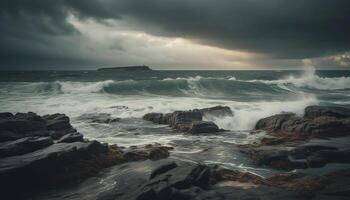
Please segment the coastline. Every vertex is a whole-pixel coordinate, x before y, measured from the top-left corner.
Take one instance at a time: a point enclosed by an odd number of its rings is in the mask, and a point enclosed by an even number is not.
[[[256,134],[260,132],[268,132],[258,143],[242,145],[235,145],[247,158],[252,160],[257,167],[264,166],[271,168],[276,168],[281,171],[268,177],[262,177],[246,171],[234,170],[223,166],[210,164],[187,162],[171,156],[174,147],[157,144],[152,144],[141,146],[132,146],[127,148],[114,145],[103,144],[97,141],[88,141],[70,125],[68,117],[62,114],[39,116],[33,113],[21,114],[1,113],[2,132],[1,137],[1,186],[7,190],[9,199],[25,199],[31,196],[39,199],[48,197],[45,190],[37,190],[40,185],[57,188],[50,193],[62,193],[58,188],[64,186],[63,193],[67,193],[75,191],[73,185],[84,188],[84,184],[88,182],[98,188],[99,183],[93,181],[96,176],[113,176],[118,179],[125,177],[122,173],[118,175],[119,170],[128,170],[129,180],[121,192],[118,185],[106,191],[99,191],[92,199],[116,198],[121,199],[184,199],[203,198],[207,196],[218,197],[223,195],[227,198],[236,198],[248,195],[259,196],[263,195],[272,198],[292,198],[296,196],[307,199],[311,197],[316,198],[321,197],[325,199],[344,196],[349,179],[349,170],[337,170],[315,177],[293,172],[293,169],[321,168],[332,163],[350,163],[349,157],[349,150],[332,142],[332,138],[348,138],[350,134],[350,112],[345,108],[314,106],[305,108],[305,114],[302,118],[289,113],[271,116],[260,120],[251,134]],[[167,114],[157,113],[150,113],[144,116],[144,120],[167,125],[189,137],[193,135],[200,136],[225,134],[225,130],[219,129],[213,122],[201,121],[203,116],[208,114],[218,117],[235,114],[228,107],[218,106],[199,110],[179,111]],[[118,123],[118,119],[101,120],[101,118],[92,118],[98,123]],[[137,171],[140,166],[149,166],[143,172]],[[45,179],[38,179],[39,174],[46,174]],[[162,183],[166,178],[168,183],[165,188]],[[16,196],[15,190],[21,190],[20,196]],[[323,143],[314,143],[316,139],[323,140]],[[335,192],[333,185],[338,185]],[[64,177],[60,172],[64,169]],[[345,186],[338,186],[341,182]],[[35,192],[31,194],[24,191]],[[84,193],[89,193],[85,188]],[[70,189],[67,185],[72,185]]]

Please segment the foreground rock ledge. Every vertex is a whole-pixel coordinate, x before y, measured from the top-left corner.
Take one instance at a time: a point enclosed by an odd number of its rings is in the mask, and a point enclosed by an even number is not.
[[[69,118],[63,114],[58,114],[39,116],[34,113],[18,113],[14,115],[10,113],[0,113],[0,177],[1,197],[7,199],[21,199],[32,195],[49,188],[55,188],[58,186],[66,186],[79,181],[96,173],[103,168],[120,163],[149,159],[156,160],[168,157],[170,148],[156,144],[137,147],[123,148],[116,145],[111,146],[95,141],[89,141],[83,138],[83,135],[79,133],[73,128],[69,122]]]
[[[223,168],[216,165],[208,165],[189,163],[184,163],[173,161],[167,161],[154,168],[150,175],[148,180],[134,180],[132,176],[130,182],[134,183],[131,191],[127,190],[120,190],[119,185],[99,195],[99,200],[111,199],[140,200],[166,200],[164,199],[183,200],[228,199],[243,199],[247,200],[256,199],[318,199],[341,199],[349,197],[348,185],[350,182],[350,171],[338,171],[327,175],[315,177],[308,177],[303,174],[297,174],[293,173],[289,174],[276,174],[270,177],[264,178],[248,172],[244,172]],[[337,186],[337,190],[333,189]]]

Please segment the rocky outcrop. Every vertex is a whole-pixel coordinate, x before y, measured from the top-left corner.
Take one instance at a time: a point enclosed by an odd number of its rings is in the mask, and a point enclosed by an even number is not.
[[[19,155],[29,153],[42,148],[49,146],[53,144],[53,140],[49,137],[41,137],[35,136],[33,137],[26,137],[13,141],[11,141],[0,143],[0,158],[6,157]]]
[[[78,118],[78,119],[86,121],[93,123],[101,123],[108,124],[118,122],[122,119],[118,118],[115,118],[110,115],[111,114],[105,113],[101,113],[97,114],[85,114],[79,117]]]
[[[219,131],[219,129],[217,125],[215,123],[211,122],[200,121],[196,121],[196,122],[191,123],[191,125],[188,131],[188,132],[193,134],[208,133],[214,133]]]
[[[123,185],[118,185],[114,188],[99,195],[99,200],[105,199],[150,200],[176,199],[187,200],[223,199],[308,199],[313,198],[317,199],[321,195],[323,199],[333,199],[341,196],[346,197],[349,193],[347,188],[350,181],[347,177],[350,171],[341,171],[317,177],[308,177],[303,174],[297,173],[284,173],[276,174],[266,178],[247,172],[242,172],[237,170],[233,170],[214,165],[209,165],[168,161],[153,168],[148,179],[145,180],[130,176],[127,178],[133,183],[133,187],[120,189]],[[334,187],[338,187],[338,192],[334,191]]]
[[[256,125],[254,129],[264,130],[275,133],[296,134],[303,135],[308,137],[327,136],[339,136],[350,135],[350,119],[349,110],[345,108],[318,106],[310,106],[305,109],[304,117],[299,117],[292,113],[279,114],[259,120]]]
[[[217,106],[213,107],[200,109],[197,110],[202,113],[203,117],[205,115],[209,115],[217,117],[229,116],[233,116],[234,113],[233,112],[228,106]]]
[[[175,129],[180,131],[194,134],[207,133],[213,133],[221,131],[216,124],[210,121],[203,121],[203,116],[207,115],[212,116],[218,117],[223,116],[232,116],[233,114],[229,107],[219,106],[210,108],[198,109],[187,111],[176,111],[172,113],[165,113],[167,114],[159,113],[149,113],[143,116],[143,119],[154,123],[161,124],[167,124],[171,127]]]
[[[10,141],[18,139],[25,137],[39,136],[43,137],[44,136],[48,136],[51,134],[47,128],[46,121],[42,118],[34,113],[18,113],[14,115],[10,113],[1,113],[0,118],[0,142]]]
[[[0,136],[3,141],[0,145],[0,186],[2,189],[2,198],[9,199],[22,199],[42,190],[52,187],[56,187],[66,185],[80,180],[97,173],[101,169],[115,164],[148,159],[157,160],[168,157],[171,148],[156,144],[139,147],[122,148],[115,145],[110,146],[96,141],[88,141],[72,127],[67,116],[63,114],[46,115],[41,117],[33,113],[19,113],[15,115],[8,113],[0,113]]]

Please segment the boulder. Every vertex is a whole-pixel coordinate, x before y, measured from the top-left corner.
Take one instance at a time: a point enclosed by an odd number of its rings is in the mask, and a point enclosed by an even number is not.
[[[214,133],[219,132],[219,128],[216,124],[212,122],[202,121],[194,121],[196,122],[192,122],[190,127],[188,131],[188,132],[193,134],[208,133]]]
[[[53,144],[53,140],[49,137],[26,137],[14,141],[4,142],[5,143],[0,143],[0,158],[19,155],[32,152],[45,147],[49,146]]]

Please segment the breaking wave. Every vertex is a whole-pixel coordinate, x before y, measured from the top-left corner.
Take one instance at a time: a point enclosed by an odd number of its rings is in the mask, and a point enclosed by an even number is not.
[[[296,87],[303,88],[315,89],[320,90],[333,90],[350,89],[350,77],[331,77],[333,78],[325,77],[321,77],[316,74],[315,68],[309,67],[304,72],[301,76],[290,76],[286,78],[278,80],[251,80],[247,82],[258,82],[266,84],[275,84],[281,86],[292,85]]]

